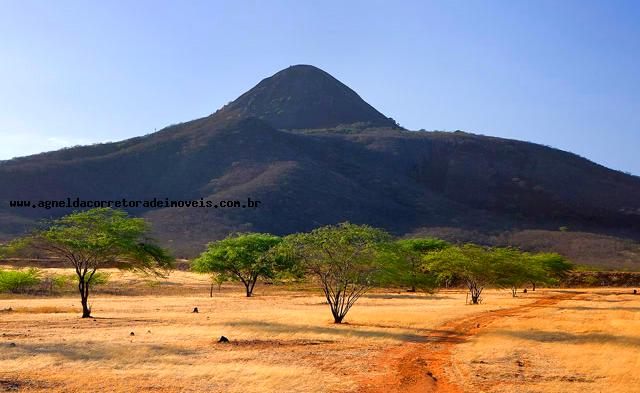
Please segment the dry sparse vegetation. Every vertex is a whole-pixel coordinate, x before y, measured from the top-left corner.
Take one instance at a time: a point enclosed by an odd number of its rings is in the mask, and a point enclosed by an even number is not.
[[[636,391],[640,383],[638,356],[640,352],[640,321],[637,316],[640,309],[640,296],[632,295],[630,291],[593,289],[575,293],[571,297],[552,306],[531,309],[515,318],[498,319],[490,328],[479,332],[468,341],[456,347],[454,354],[456,361],[451,377],[463,382],[462,386],[469,391],[501,392],[520,391],[525,388],[531,392],[589,392],[593,391],[620,392]]]
[[[398,351],[415,350],[424,357],[442,345],[432,339],[446,335],[451,323],[511,311],[474,331],[453,345],[448,372],[434,375],[440,383],[449,382],[462,390],[508,392],[527,386],[532,391],[592,391],[594,387],[611,386],[613,391],[632,391],[639,381],[636,375],[640,325],[636,316],[640,298],[623,289],[574,291],[565,299],[554,304],[518,310],[556,293],[542,289],[513,299],[508,291],[491,291],[486,302],[477,306],[464,306],[464,290],[449,290],[430,295],[417,293],[374,291],[362,297],[350,313],[348,324],[336,325],[326,311],[326,301],[318,288],[259,285],[254,298],[246,298],[237,285],[225,284],[209,298],[209,277],[176,270],[165,281],[153,286],[133,274],[109,269],[110,282],[95,293],[95,319],[79,319],[79,304],[72,292],[55,297],[35,297],[24,295],[0,295],[0,307],[0,389],[33,392],[77,392],[86,390],[130,392],[190,392],[213,391],[238,392],[337,392],[360,391],[386,375],[396,373]],[[69,274],[68,269],[43,269],[43,273]],[[227,345],[217,343],[222,334],[231,340]],[[78,368],[88,377],[76,378]]]

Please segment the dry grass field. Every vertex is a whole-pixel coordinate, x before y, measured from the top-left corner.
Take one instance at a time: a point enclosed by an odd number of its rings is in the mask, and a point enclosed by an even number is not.
[[[113,271],[110,283],[92,298],[94,319],[80,319],[79,299],[71,293],[55,297],[0,295],[0,391],[41,392],[75,392],[98,391],[121,392],[355,392],[359,391],[524,392],[626,392],[639,391],[640,379],[640,296],[633,296],[628,289],[609,289],[561,291],[539,290],[513,299],[508,291],[487,291],[483,305],[465,305],[465,292],[454,290],[431,295],[375,291],[358,302],[342,325],[334,325],[328,308],[319,293],[307,287],[259,286],[253,299],[244,297],[240,288],[227,284],[210,299],[208,278],[185,272],[175,272],[164,281],[147,280]],[[232,341],[228,344],[216,343],[222,334]]]

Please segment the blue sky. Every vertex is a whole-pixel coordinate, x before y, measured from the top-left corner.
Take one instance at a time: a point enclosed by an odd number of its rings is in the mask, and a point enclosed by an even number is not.
[[[304,63],[319,66],[354,89],[371,104],[409,129],[461,130],[546,144],[576,153],[606,166],[640,175],[640,1],[403,1],[399,2],[261,1],[171,1],[47,1],[1,0],[0,5],[0,160],[70,145],[119,140],[159,130],[166,125],[208,115],[267,76],[290,65]]]

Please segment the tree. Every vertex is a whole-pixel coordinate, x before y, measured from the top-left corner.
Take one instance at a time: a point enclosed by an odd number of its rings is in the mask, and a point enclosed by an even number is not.
[[[409,286],[409,292],[416,292],[417,288],[428,290],[434,288],[434,276],[422,270],[423,258],[427,253],[441,250],[449,246],[449,243],[443,240],[435,238],[415,238],[413,239],[400,239],[395,242],[395,249],[400,260],[403,266],[403,270],[407,274],[401,279],[405,284]]]
[[[565,277],[570,270],[573,269],[573,265],[565,258],[561,255],[556,253],[540,253],[529,256],[530,274],[530,279],[528,280],[532,285],[532,290],[535,291],[537,283],[554,284]]]
[[[489,285],[493,285],[497,282],[498,274],[486,248],[471,244],[466,244],[459,247],[449,247],[442,250],[427,254],[424,258],[424,262],[423,269],[436,275],[439,281],[449,280],[452,278],[457,278],[463,280],[468,289],[473,304],[479,304],[481,301],[481,295],[484,288]]]
[[[47,228],[35,231],[31,236],[23,239],[23,246],[32,246],[62,260],[74,268],[78,279],[77,284],[83,310],[82,319],[92,316],[88,300],[93,281],[99,269],[112,266],[143,273],[162,276],[166,270],[173,266],[173,259],[167,251],[157,246],[146,235],[150,229],[143,219],[129,217],[126,212],[103,207],[82,212],[76,212],[49,222]]]
[[[210,288],[210,297],[213,297],[213,292],[214,286],[218,286],[218,291],[222,290],[221,289],[222,284],[228,281],[229,281],[229,277],[225,274],[217,273],[212,273],[210,279],[211,279]]]
[[[197,272],[204,273],[215,273],[220,275],[224,278],[232,277],[242,282],[245,287],[247,297],[251,297],[257,280],[261,277],[274,278],[277,273],[287,268],[285,258],[277,252],[276,246],[282,242],[282,238],[274,235],[262,233],[237,233],[229,236],[222,240],[209,243],[207,250],[192,262],[192,269]]]
[[[513,297],[517,297],[517,289],[538,275],[537,268],[530,263],[529,255],[513,248],[495,248],[490,250],[488,256],[491,260],[496,272],[496,280],[495,284],[499,287],[510,288]]]
[[[359,298],[376,284],[385,270],[382,248],[390,243],[390,236],[384,231],[364,225],[357,225],[346,223],[318,228],[308,233],[300,233],[287,236],[283,245],[293,260],[299,262],[298,266],[301,270],[314,276],[320,281],[326,300],[330,307],[335,323],[341,323],[351,308]]]

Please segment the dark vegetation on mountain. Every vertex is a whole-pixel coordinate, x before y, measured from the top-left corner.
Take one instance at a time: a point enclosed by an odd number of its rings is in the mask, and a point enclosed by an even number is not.
[[[0,238],[10,238],[32,227],[36,220],[69,212],[61,209],[8,208],[8,200],[46,200],[74,198],[106,200],[167,198],[176,199],[254,199],[262,202],[258,209],[223,209],[177,208],[129,210],[152,221],[156,237],[180,256],[193,256],[201,252],[208,241],[225,237],[230,231],[259,231],[281,235],[345,221],[382,227],[398,235],[426,232],[454,240],[506,245],[510,243],[533,251],[545,244],[580,263],[640,268],[640,252],[635,241],[640,240],[640,178],[606,168],[570,153],[530,143],[464,133],[405,131],[360,98],[357,94],[325,72],[311,66],[293,66],[277,73],[210,116],[165,128],[157,133],[114,143],[72,148],[0,162]],[[613,251],[598,261],[585,256],[584,250],[604,245]],[[574,247],[567,247],[566,240],[570,233]]]

